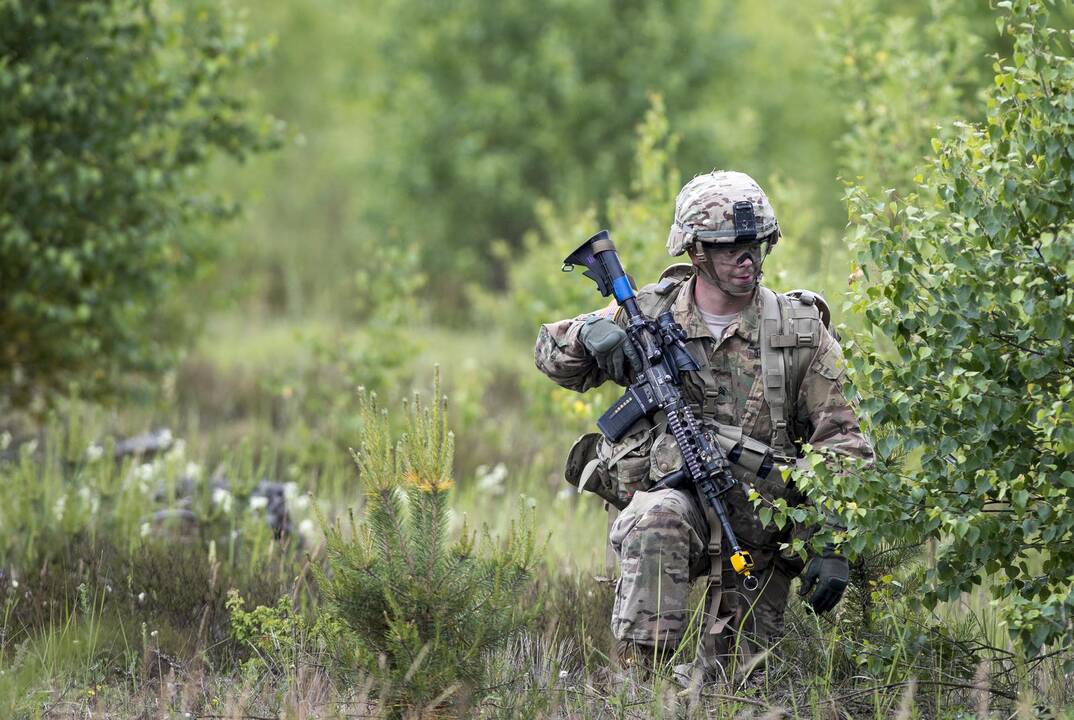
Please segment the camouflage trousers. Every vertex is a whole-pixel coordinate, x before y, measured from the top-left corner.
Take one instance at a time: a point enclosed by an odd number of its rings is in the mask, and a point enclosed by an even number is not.
[[[722,561],[721,590],[717,624],[713,626],[698,616],[693,617],[687,601],[693,580],[709,573],[711,565],[708,554],[709,528],[704,513],[693,495],[672,489],[651,492],[638,492],[612,525],[609,541],[620,559],[621,573],[617,585],[612,618],[612,631],[617,640],[670,649],[677,647],[692,621],[712,628],[721,635],[715,644],[721,654],[733,653],[736,647],[745,658],[778,644],[784,633],[784,615],[792,578],[800,571],[800,566],[782,559],[777,551],[748,548],[753,556],[760,586],[752,592],[737,586],[735,574],[726,558]]]

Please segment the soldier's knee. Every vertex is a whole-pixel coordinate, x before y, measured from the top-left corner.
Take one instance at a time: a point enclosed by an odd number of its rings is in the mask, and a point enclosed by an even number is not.
[[[698,512],[690,498],[681,492],[673,490],[664,490],[655,492],[637,493],[630,504],[620,515],[613,526],[609,540],[618,551],[624,543],[635,542],[683,544],[703,547],[700,536]]]

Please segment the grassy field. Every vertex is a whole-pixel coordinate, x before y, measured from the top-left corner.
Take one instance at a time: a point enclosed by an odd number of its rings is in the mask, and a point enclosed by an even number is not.
[[[531,368],[530,348],[518,342],[465,331],[425,330],[399,362],[362,381],[362,362],[380,352],[377,338],[326,325],[249,325],[223,323],[212,327],[202,344],[147,404],[107,408],[72,401],[56,411],[40,435],[14,423],[4,430],[0,482],[0,603],[0,714],[4,717],[361,717],[424,712],[383,704],[384,689],[316,627],[325,608],[316,568],[330,568],[323,543],[325,527],[354,511],[360,527],[367,498],[348,449],[358,446],[363,432],[356,385],[378,390],[395,426],[404,420],[398,404],[413,392],[429,395],[434,365],[440,364],[456,451],[447,518],[449,534],[484,527],[492,539],[510,536],[521,517],[533,522],[537,550],[525,594],[516,600],[528,617],[507,643],[485,657],[484,687],[454,687],[427,714],[479,713],[486,717],[882,717],[1039,716],[1043,709],[1070,705],[1062,656],[1024,663],[1011,651],[982,594],[928,613],[914,606],[914,589],[928,554],[920,550],[880,553],[856,566],[851,590],[835,616],[816,619],[792,598],[786,639],[765,673],[691,693],[664,676],[622,675],[609,660],[611,585],[604,577],[606,516],[597,498],[576,495],[560,479],[562,457],[573,438],[591,426],[603,400],[561,393]],[[113,459],[116,440],[165,427],[171,436],[162,452]],[[289,514],[289,530],[276,538],[264,482],[278,483]]]

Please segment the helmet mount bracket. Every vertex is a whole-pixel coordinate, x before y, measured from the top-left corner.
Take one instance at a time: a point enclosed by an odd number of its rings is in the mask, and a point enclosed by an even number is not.
[[[751,241],[756,239],[757,235],[757,226],[752,203],[749,201],[739,201],[734,203],[733,208],[733,216],[735,236],[735,241]]]

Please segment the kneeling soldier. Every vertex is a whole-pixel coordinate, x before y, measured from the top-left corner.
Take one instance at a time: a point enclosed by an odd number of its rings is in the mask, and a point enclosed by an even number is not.
[[[780,295],[760,285],[763,260],[781,236],[774,212],[764,192],[747,174],[719,170],[693,179],[680,190],[667,246],[670,256],[689,255],[691,263],[669,266],[658,281],[637,291],[638,307],[652,319],[669,309],[686,334],[688,348],[701,370],[684,374],[681,387],[695,413],[709,427],[763,443],[792,465],[803,443],[866,460],[873,456],[853,408],[842,393],[843,359],[823,298],[805,290]],[[622,510],[611,527],[609,542],[619,557],[621,567],[611,624],[622,663],[666,657],[676,649],[688,625],[688,595],[692,580],[708,574],[710,593],[698,664],[713,680],[738,645],[747,655],[771,648],[783,636],[783,618],[792,579],[803,571],[804,562],[780,545],[811,536],[813,529],[786,525],[782,531],[762,524],[748,492],[753,488],[767,504],[782,497],[791,506],[807,503],[803,494],[777,471],[762,479],[746,475],[723,497],[735,535],[754,558],[758,589],[736,587],[735,573],[720,552],[719,528],[713,533],[695,493],[667,487],[649,492],[656,481],[681,466],[681,456],[665,426],[646,421],[618,443],[588,435],[573,449],[567,475],[585,470],[586,477],[567,477],[575,485],[604,487],[603,496]],[[614,305],[608,309],[541,326],[535,352],[536,367],[562,386],[582,393],[609,380],[627,386],[639,362]],[[848,579],[847,560],[831,549],[810,559],[801,590],[816,612],[828,611],[839,601]]]

